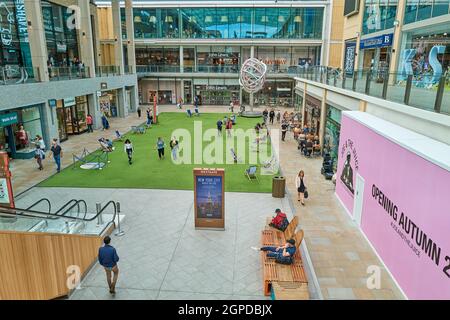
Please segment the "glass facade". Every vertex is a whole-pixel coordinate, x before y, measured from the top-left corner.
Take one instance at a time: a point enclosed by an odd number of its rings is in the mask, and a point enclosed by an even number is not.
[[[18,71],[14,67],[32,67],[31,56],[28,37],[27,18],[25,13],[24,0],[2,0],[0,3],[0,66],[8,66],[7,73],[13,73]],[[6,76],[14,76],[9,74]]]
[[[406,6],[405,11],[404,24],[406,24],[426,19],[443,15],[450,13],[450,0],[406,0]]]
[[[79,59],[79,54],[77,34],[76,28],[70,28],[69,20],[73,22],[72,15],[73,17],[74,12],[65,7],[45,1],[41,1],[43,21],[47,46],[48,56],[48,65],[56,67],[65,67],[70,66],[75,58]]]
[[[251,8],[196,8],[133,8],[135,31],[135,38],[147,39],[156,38],[200,39],[322,39],[323,8],[297,8],[287,7]]]
[[[239,72],[239,67],[246,59],[250,58],[250,47],[240,46],[206,46],[201,46],[183,47],[183,72],[203,72],[226,73],[235,73]],[[268,66],[268,72],[273,73],[288,73],[289,67],[293,67],[307,63],[311,66],[320,64],[320,60],[321,46],[301,46],[297,47],[281,46],[255,46],[254,55]],[[171,46],[171,47],[162,46],[160,47],[140,47],[136,48],[136,60],[138,66],[152,72],[181,72],[181,66],[180,47]]]
[[[368,34],[379,31],[388,29],[393,27],[397,12],[398,0],[367,0],[365,4],[363,22],[363,26],[362,30],[363,34]]]

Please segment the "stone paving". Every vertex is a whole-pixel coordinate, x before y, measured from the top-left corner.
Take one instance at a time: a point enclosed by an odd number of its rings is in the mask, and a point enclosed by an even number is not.
[[[81,289],[76,290],[69,299],[248,299],[269,299],[263,295],[260,254],[249,247],[259,245],[260,233],[264,226],[266,217],[271,215],[275,208],[279,208],[291,215],[290,206],[287,198],[281,199],[272,198],[271,194],[226,193],[225,200],[225,231],[194,230],[193,191],[186,191],[111,189],[54,188],[33,188],[18,198],[18,206],[25,206],[43,197],[48,197],[57,209],[66,199],[84,198],[90,208],[95,208],[95,204],[99,199],[103,199],[102,203],[112,200],[119,201],[125,217],[120,227],[126,232],[122,237],[112,236],[112,243],[117,249],[120,259],[119,264],[120,272],[116,297],[110,297],[103,268],[97,263],[81,283]],[[255,183],[244,180],[243,183]]]
[[[305,230],[305,240],[319,284],[324,299],[400,299],[404,298],[394,282],[357,226],[346,212],[335,195],[333,183],[322,176],[320,172],[322,161],[321,157],[307,158],[300,154],[292,133],[288,133],[285,142],[280,142],[280,163],[283,175],[286,177],[288,194],[294,204],[296,214],[299,218],[299,226]],[[309,196],[304,207],[297,200],[297,192],[295,186],[295,178],[300,170],[304,170]],[[381,288],[372,290],[367,288],[367,268],[372,265],[379,266],[381,271]]]

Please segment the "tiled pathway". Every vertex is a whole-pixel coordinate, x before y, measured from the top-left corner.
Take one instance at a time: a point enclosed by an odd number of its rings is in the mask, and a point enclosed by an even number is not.
[[[320,172],[322,161],[321,157],[311,159],[302,156],[297,149],[297,145],[292,133],[288,133],[285,142],[280,142],[280,162],[283,174],[287,180],[287,188],[300,221],[300,225],[305,231],[305,238],[307,246],[321,290],[324,299],[403,299],[403,296],[359,229],[344,210],[334,193],[334,186],[332,182],[324,178]],[[300,170],[304,170],[309,196],[304,207],[297,201],[297,195],[295,185],[295,177]],[[366,286],[368,275],[367,268],[372,265],[381,267],[381,288],[372,290]]]

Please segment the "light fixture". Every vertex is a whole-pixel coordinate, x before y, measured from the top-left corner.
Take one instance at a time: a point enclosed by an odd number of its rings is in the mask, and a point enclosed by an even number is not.
[[[297,15],[296,17],[295,15],[294,22],[299,23],[303,22],[302,21],[302,20],[301,16]]]
[[[166,16],[165,21],[167,23],[172,23],[173,21],[173,17],[171,16]]]
[[[211,23],[212,21],[212,16],[205,16],[205,23]]]
[[[228,17],[224,15],[225,16],[221,16],[221,20],[219,20],[223,23],[229,22],[228,21]]]
[[[395,19],[397,20],[394,20],[393,24],[395,27],[399,26],[399,20]]]
[[[285,22],[285,17],[283,16],[279,16],[278,18],[278,22],[282,23]]]
[[[261,22],[265,22],[264,23],[268,22],[268,17],[266,16],[262,16],[261,18]]]
[[[356,37],[359,38],[360,36],[360,32],[356,32]]]
[[[195,16],[190,16],[189,18],[189,22],[197,23],[197,20]]]
[[[134,22],[137,23],[141,23],[142,21],[142,20],[141,16],[135,16],[134,18]]]
[[[156,17],[157,16],[150,16],[149,21],[151,23],[156,24],[156,20],[157,22]]]
[[[237,22],[244,22],[244,17],[242,16],[238,16],[237,18]]]

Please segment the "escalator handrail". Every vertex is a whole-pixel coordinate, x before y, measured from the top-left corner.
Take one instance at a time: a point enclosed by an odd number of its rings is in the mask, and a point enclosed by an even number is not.
[[[115,221],[115,218],[117,214],[117,210],[116,203],[111,200],[96,214],[90,218],[82,218],[69,216],[59,215],[52,213],[48,214],[48,213],[32,210],[22,209],[18,208],[14,208],[0,207],[0,214],[6,214],[2,217],[12,218],[16,218],[17,214],[10,211],[14,211],[18,210],[22,212],[21,217],[32,218],[43,218],[52,220],[56,220],[61,218],[66,219],[77,221],[85,221],[89,222],[95,220],[98,216],[104,212],[106,208],[112,204],[114,209],[113,218],[111,222]],[[85,201],[83,200],[78,200],[78,202]],[[14,215],[14,217],[11,216]]]
[[[76,200],[76,202],[60,215],[65,217],[67,213],[71,211],[75,206],[78,206],[78,213],[77,218],[78,216],[80,211],[79,204],[82,203],[84,204],[85,208],[85,216],[87,212],[87,203],[83,200]]]
[[[42,202],[47,202],[48,206],[48,213],[51,213],[51,203],[49,199],[47,198],[43,198],[39,200],[34,203],[25,210],[30,210],[34,207]]]

